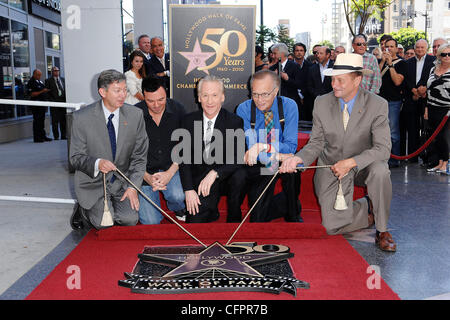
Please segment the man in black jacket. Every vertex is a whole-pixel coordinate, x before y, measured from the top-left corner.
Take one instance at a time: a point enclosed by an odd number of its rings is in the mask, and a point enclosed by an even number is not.
[[[52,67],[52,76],[46,80],[45,85],[49,90],[48,95],[49,101],[60,102],[66,102],[65,85],[65,79],[60,76],[60,71],[58,67]],[[50,109],[51,117],[51,121],[54,140],[59,140],[59,130],[61,133],[61,139],[66,141],[66,108],[52,107]]]
[[[190,142],[182,150],[183,154],[179,160],[174,159],[175,162],[180,163],[180,176],[186,200],[186,208],[188,212],[186,222],[193,223],[212,222],[219,218],[218,204],[220,197],[220,186],[227,188],[228,222],[241,218],[240,203],[240,195],[233,186],[236,173],[240,166],[238,159],[243,159],[245,151],[245,138],[242,119],[221,107],[225,99],[223,81],[213,76],[207,76],[198,83],[198,99],[203,109],[185,116],[182,127],[187,130],[187,135],[179,145],[184,146],[185,138]]]
[[[48,107],[32,106],[33,122],[33,137],[35,143],[41,143],[45,141],[52,141],[52,139],[46,136],[45,127],[45,114]],[[42,72],[37,69],[33,71],[33,75],[31,79],[27,82],[27,90],[31,100],[40,101],[44,101],[48,100],[48,95],[49,89],[46,88],[44,82],[41,81]]]
[[[298,76],[299,78],[299,83],[300,87],[298,92],[300,99],[301,107],[299,104],[299,120],[312,121],[312,116],[313,100],[307,88],[309,72],[309,69],[313,64],[305,58],[307,50],[305,45],[299,42],[295,44],[293,48],[294,52],[295,62],[299,65],[300,71]]]
[[[323,71],[328,68],[332,68],[334,63],[330,59],[331,51],[328,47],[322,46],[316,49],[318,54],[316,54],[319,63],[313,65],[309,70],[309,74],[308,89],[313,98],[313,103],[317,96],[323,95],[332,91],[331,81],[331,77],[327,77],[323,75]]]
[[[404,92],[405,102],[401,112],[400,121],[400,139],[401,153],[406,154],[406,143],[408,146],[408,155],[419,149],[419,132],[423,118],[424,108],[426,104],[426,99],[427,83],[431,69],[434,65],[435,57],[427,54],[428,48],[427,40],[421,39],[415,43],[414,50],[416,56],[406,61],[406,72],[404,86]],[[413,157],[410,161],[416,162],[418,157]]]
[[[287,46],[283,43],[277,43],[272,46],[272,51],[275,57],[278,62],[269,69],[276,72],[278,72],[281,79],[280,95],[293,99],[297,104],[298,108],[302,105],[298,94],[298,90],[301,89],[300,78],[300,69],[298,64],[288,59],[289,52]]]
[[[148,75],[158,77],[164,80],[166,86],[167,94],[170,95],[169,86],[170,88],[170,63],[169,54],[165,53],[164,43],[161,38],[157,37],[153,37],[151,40],[151,45],[152,57],[149,64],[149,71]]]

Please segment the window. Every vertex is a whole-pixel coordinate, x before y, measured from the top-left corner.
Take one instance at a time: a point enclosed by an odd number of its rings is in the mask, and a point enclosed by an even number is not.
[[[13,51],[14,72],[15,88],[15,98],[18,100],[23,100],[25,96],[25,85],[30,78],[30,62],[29,49],[28,30],[28,26],[19,22],[11,20],[11,32]],[[17,105],[17,112],[16,116],[19,117],[31,115],[31,108],[24,106]]]
[[[10,39],[9,20],[0,16],[0,98],[5,99],[12,99],[12,87],[13,83],[11,54]],[[15,117],[14,111],[14,106],[10,105],[0,105],[0,119],[7,119]]]
[[[26,1],[24,0],[10,0],[9,2],[10,6],[26,11]]]
[[[60,38],[59,34],[56,34],[46,31],[46,47],[52,49],[56,50],[60,50]]]

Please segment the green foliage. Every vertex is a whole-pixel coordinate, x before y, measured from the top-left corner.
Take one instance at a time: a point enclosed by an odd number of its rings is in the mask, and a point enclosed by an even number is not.
[[[334,49],[334,46],[331,41],[327,40],[324,40],[320,42],[319,41],[318,45],[325,46],[331,49]]]
[[[343,0],[344,11],[349,28],[353,36],[360,33],[363,33],[365,26],[371,17],[376,17],[374,18],[380,19],[381,13],[387,9],[391,4],[394,0]],[[356,17],[360,17],[361,22],[357,31],[355,26],[353,25],[353,21],[355,21]]]
[[[294,39],[289,37],[287,28],[286,28],[282,25],[278,25],[277,28],[278,34],[276,38],[276,41],[279,43],[283,43],[287,45],[289,52],[293,52],[293,47],[295,43],[295,41]]]
[[[402,28],[397,32],[393,32],[389,33],[395,40],[405,48],[412,47],[413,47],[417,40],[422,39],[428,40],[426,36],[424,31],[419,31],[413,28]],[[382,35],[380,35],[377,40],[379,41]]]
[[[277,38],[277,34],[272,30],[266,26],[262,25],[260,25],[256,31],[256,45],[258,45],[262,47],[265,52],[265,44],[267,43],[271,43],[275,42]]]

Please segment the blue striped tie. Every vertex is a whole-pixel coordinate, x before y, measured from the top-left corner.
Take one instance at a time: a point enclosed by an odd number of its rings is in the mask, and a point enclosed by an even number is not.
[[[114,117],[114,114],[112,114],[108,117],[108,121],[107,125],[110,142],[112,151],[113,160],[115,160],[116,150],[116,139],[115,130],[114,126],[112,122],[112,118]],[[114,182],[115,178],[114,174],[110,180],[111,183]]]

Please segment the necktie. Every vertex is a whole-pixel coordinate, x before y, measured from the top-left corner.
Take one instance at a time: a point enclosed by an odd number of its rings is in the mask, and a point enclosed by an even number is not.
[[[63,91],[61,82],[60,78],[56,78],[56,82],[58,91],[58,95],[61,96],[62,96]]]
[[[108,120],[107,127],[110,140],[111,148],[112,152],[113,160],[115,160],[116,150],[116,137],[115,130],[114,126],[112,122],[112,118],[114,117],[114,114],[110,114],[110,115],[108,118]],[[112,184],[115,180],[115,176],[113,175],[110,181]]]
[[[208,158],[209,156],[209,152],[212,136],[212,123],[214,123],[210,120],[208,120],[207,125],[207,127],[205,137],[205,151]]]
[[[271,111],[269,111],[264,113],[265,120],[266,138],[266,142],[267,144],[271,144],[272,143],[274,138],[273,135],[274,126],[273,117],[273,112]],[[270,161],[266,163],[266,166],[267,168],[272,166],[272,164]]]
[[[340,210],[340,211],[348,209],[343,192],[342,183],[341,179],[340,181],[339,179],[338,191],[334,207],[335,210]],[[348,128],[347,127],[349,120],[350,114],[349,116],[348,109],[348,105],[344,103],[344,107],[343,111],[342,116],[344,131]]]
[[[350,114],[349,116],[348,109],[348,105],[346,104],[344,104],[343,115],[342,113],[343,121],[344,130],[346,130],[349,120]]]

